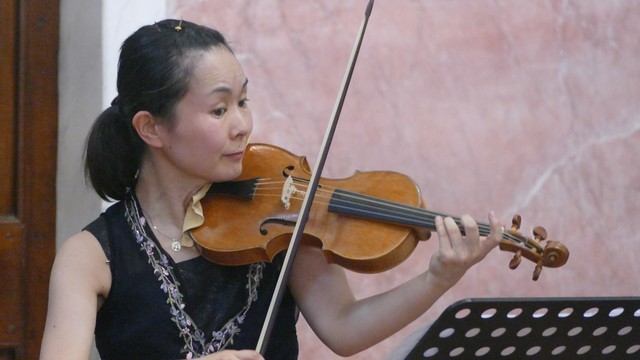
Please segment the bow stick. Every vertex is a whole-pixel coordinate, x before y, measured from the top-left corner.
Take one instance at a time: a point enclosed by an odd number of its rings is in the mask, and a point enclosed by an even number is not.
[[[340,90],[340,94],[333,109],[333,113],[325,134],[311,179],[310,180],[308,186],[292,236],[279,276],[261,332],[256,349],[260,354],[265,355],[269,337],[271,333],[290,273],[291,269],[308,217],[315,194],[328,153],[331,142],[336,129],[338,120],[346,95],[367,25],[372,9],[374,1],[369,0],[351,55]]]

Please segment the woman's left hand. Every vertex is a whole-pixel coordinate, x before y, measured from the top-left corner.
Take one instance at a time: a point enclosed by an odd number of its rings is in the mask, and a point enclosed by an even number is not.
[[[436,282],[448,288],[454,285],[464,274],[468,269],[480,261],[494,248],[498,245],[502,237],[503,228],[494,213],[492,211],[489,215],[490,231],[489,237],[480,236],[478,226],[474,219],[467,215],[461,216],[461,223],[464,228],[464,237],[455,221],[450,217],[436,217],[436,228],[439,239],[439,250],[432,255],[427,276],[433,277]]]

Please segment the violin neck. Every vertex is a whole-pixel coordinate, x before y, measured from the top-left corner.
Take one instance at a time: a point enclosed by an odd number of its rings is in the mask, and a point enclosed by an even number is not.
[[[459,217],[456,217],[404,204],[340,189],[336,189],[333,193],[328,207],[328,211],[344,215],[395,224],[417,228],[425,228],[431,230],[436,230],[435,225],[435,219],[437,216],[446,217],[452,217],[462,233],[464,235],[464,228]],[[479,232],[481,236],[488,236],[490,231],[490,225],[478,222]]]

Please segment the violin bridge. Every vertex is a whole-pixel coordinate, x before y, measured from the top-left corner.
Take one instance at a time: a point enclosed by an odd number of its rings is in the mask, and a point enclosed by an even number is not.
[[[282,191],[281,196],[281,201],[286,210],[290,208],[290,203],[291,197],[297,194],[301,194],[305,193],[299,190],[298,190],[294,184],[293,176],[288,176],[284,182]]]

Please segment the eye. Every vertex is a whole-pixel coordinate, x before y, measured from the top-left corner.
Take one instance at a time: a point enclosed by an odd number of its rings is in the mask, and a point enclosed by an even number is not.
[[[243,99],[239,102],[239,106],[242,108],[244,108],[248,107],[248,105],[249,99],[245,99],[247,98]]]
[[[226,113],[227,109],[225,108],[217,108],[212,111],[212,113],[213,115],[219,117],[223,116]]]

